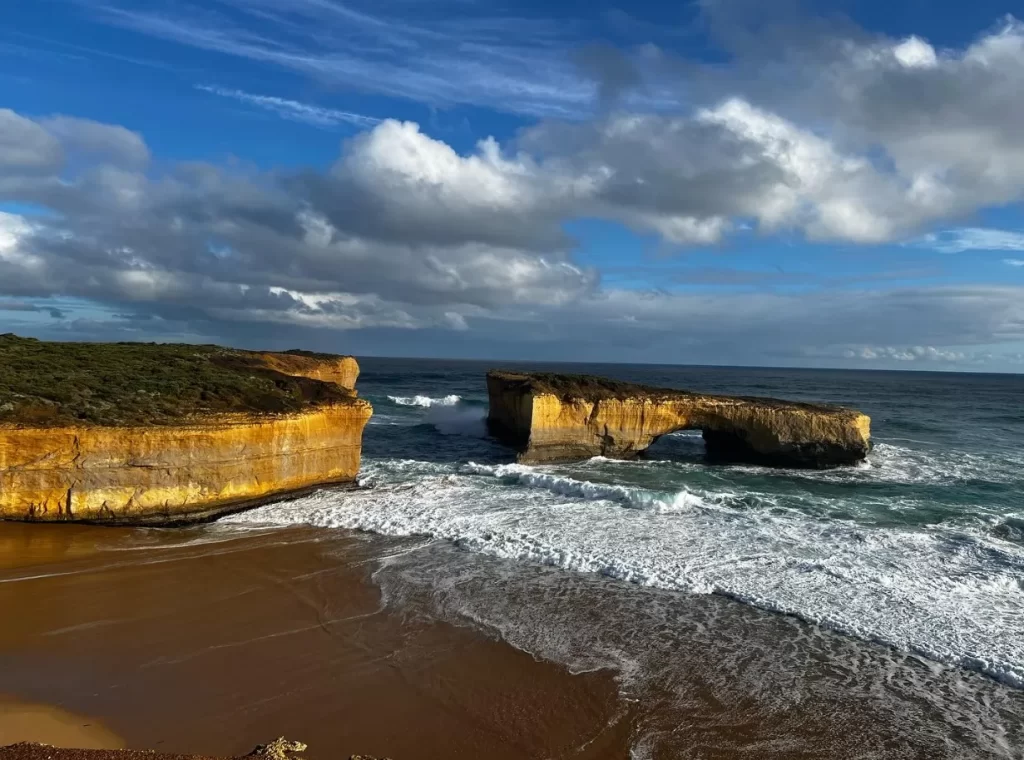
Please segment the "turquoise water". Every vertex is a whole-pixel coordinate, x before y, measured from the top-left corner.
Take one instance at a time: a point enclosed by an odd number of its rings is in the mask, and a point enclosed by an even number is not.
[[[543,567],[543,588],[568,595],[582,583],[601,583],[624,620],[639,621],[654,606],[683,605],[675,620],[712,599],[717,621],[729,616],[727,641],[749,648],[764,614],[784,616],[827,637],[806,649],[865,646],[871,657],[912,657],[940,668],[928,678],[980,677],[988,686],[919,685],[929,693],[972,694],[962,705],[955,696],[932,708],[950,726],[979,720],[975,702],[995,703],[992,693],[1024,689],[1024,376],[596,365],[529,365],[537,369],[583,372],[694,391],[767,396],[850,405],[872,415],[875,449],[863,466],[819,472],[705,464],[699,431],[664,436],[640,462],[593,460],[571,465],[531,467],[512,464],[509,452],[484,435],[486,365],[479,363],[367,359],[358,388],[376,407],[364,440],[363,490],[348,494],[324,493],[232,517],[234,524],[308,524],[427,539],[414,567],[432,569],[416,582],[430,587],[435,604],[453,594],[453,578],[491,577],[495,588],[516,572],[536,582]],[[589,641],[567,654],[556,633],[522,621],[540,619],[524,607],[512,614],[480,596],[462,599],[459,613],[538,653],[589,668],[580,651],[604,635],[594,620]],[[1016,756],[1021,727],[994,714],[984,729],[992,756]],[[622,671],[652,669],[638,637],[635,651],[620,650],[614,665]],[[763,642],[764,657],[773,658],[771,643]],[[399,574],[409,583],[410,565]],[[601,620],[616,621],[610,610]]]

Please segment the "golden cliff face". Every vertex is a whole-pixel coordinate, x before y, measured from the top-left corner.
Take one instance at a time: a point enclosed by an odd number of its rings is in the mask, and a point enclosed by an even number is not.
[[[490,402],[489,423],[494,434],[519,450],[520,462],[570,461],[599,455],[617,458],[634,458],[661,436],[682,429],[702,429],[709,458],[730,461],[748,461],[781,466],[824,467],[861,461],[870,449],[870,418],[853,410],[764,399],[732,398],[655,389],[590,379],[578,386],[551,376],[493,372],[488,375]]]
[[[371,415],[371,406],[363,400],[348,404],[319,408],[300,414],[261,420],[224,420],[179,427],[124,428],[102,427],[43,429],[0,429],[0,518],[45,521],[113,521],[139,523],[203,517],[277,494],[322,484],[352,481],[359,470],[362,429]]]
[[[275,496],[319,485],[352,482],[359,471],[363,428],[373,413],[370,404],[353,396],[349,400],[312,407],[299,413],[270,415],[230,415],[207,419],[189,420],[181,425],[138,427],[91,426],[46,428],[0,426],[0,519],[39,521],[95,521],[129,523],[162,523],[203,519]],[[297,367],[290,355],[264,355],[284,358],[290,374],[301,374],[297,369],[315,370],[324,378],[333,377],[350,389],[359,373],[355,359],[339,357],[318,367]],[[285,372],[282,364],[272,368]]]
[[[354,392],[360,369],[357,362],[352,356],[324,357],[282,353],[263,352],[256,355],[261,362],[269,368],[288,375],[305,377],[323,382],[333,383]]]

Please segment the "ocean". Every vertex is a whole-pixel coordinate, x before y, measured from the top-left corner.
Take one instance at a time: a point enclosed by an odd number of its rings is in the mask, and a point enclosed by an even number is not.
[[[486,371],[494,363],[364,358],[358,388],[376,409],[364,435],[361,490],[328,490],[232,516],[220,524],[227,530],[299,524],[406,539],[373,575],[387,603],[415,614],[479,628],[535,655],[580,672],[606,668],[615,672],[624,698],[653,706],[634,740],[633,757],[674,756],[672,748],[733,741],[756,757],[795,757],[809,746],[829,748],[835,757],[1024,757],[1024,375],[658,366],[501,363],[497,366],[590,374],[709,393],[767,396],[847,405],[871,415],[874,450],[862,466],[820,472],[706,464],[699,430],[662,437],[639,461],[592,460],[570,465],[522,466],[486,435]],[[896,733],[910,742],[897,753],[890,739]]]

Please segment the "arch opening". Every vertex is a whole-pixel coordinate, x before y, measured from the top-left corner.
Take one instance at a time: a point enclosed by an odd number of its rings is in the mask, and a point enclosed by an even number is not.
[[[657,436],[647,448],[639,453],[639,458],[651,460],[666,460],[693,463],[704,463],[707,459],[707,448],[703,433],[700,428],[686,426],[670,432]]]

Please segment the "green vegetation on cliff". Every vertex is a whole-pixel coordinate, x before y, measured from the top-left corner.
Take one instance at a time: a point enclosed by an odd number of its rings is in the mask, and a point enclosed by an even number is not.
[[[523,372],[511,370],[490,370],[488,375],[501,380],[506,388],[537,394],[551,394],[564,401],[581,399],[589,401],[639,399],[667,400],[687,396],[713,396],[686,390],[651,386],[589,375],[540,372]],[[736,402],[753,402],[765,408],[787,408],[811,410],[842,410],[835,406],[777,399],[766,397],[724,396],[719,398]]]
[[[638,396],[675,396],[685,391],[647,386],[590,375],[537,372],[526,373],[517,371],[491,370],[488,374],[502,380],[507,387],[528,391],[538,394],[551,394],[563,399],[583,398],[590,400],[634,398]]]
[[[354,395],[336,384],[288,375],[265,366],[259,354],[209,345],[118,343],[58,343],[0,334],[0,424],[47,426],[78,424],[113,426],[179,424],[193,417],[233,413],[276,414],[299,411],[310,406],[345,401]],[[305,351],[296,355],[313,356]]]

